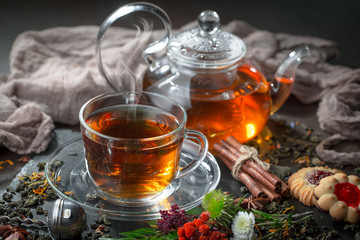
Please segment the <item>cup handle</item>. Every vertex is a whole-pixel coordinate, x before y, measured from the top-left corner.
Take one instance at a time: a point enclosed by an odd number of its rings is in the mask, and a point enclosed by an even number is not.
[[[208,141],[205,135],[198,131],[192,130],[188,130],[187,134],[186,139],[189,139],[197,141],[199,145],[199,148],[198,153],[194,160],[180,170],[179,171],[176,177],[176,178],[180,178],[188,174],[192,171],[198,167],[205,158],[207,154],[208,148]]]

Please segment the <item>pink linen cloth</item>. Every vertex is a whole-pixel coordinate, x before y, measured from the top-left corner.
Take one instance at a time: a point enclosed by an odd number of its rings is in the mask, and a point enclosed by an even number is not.
[[[29,31],[19,35],[12,47],[10,58],[10,75],[0,77],[0,145],[20,154],[38,153],[44,150],[51,139],[51,132],[54,128],[54,122],[69,124],[78,124],[78,113],[82,105],[88,100],[97,95],[113,91],[100,74],[95,59],[95,44],[99,26],[79,26],[77,27],[60,27],[38,31]],[[360,102],[344,103],[351,105],[349,110],[339,114],[346,118],[353,114],[352,122],[354,126],[349,133],[341,130],[342,119],[333,119],[329,122],[327,116],[338,108],[328,108],[327,101],[334,102],[334,98],[341,102],[344,97],[334,97],[336,89],[351,83],[357,85],[352,91],[359,94],[359,70],[328,64],[328,60],[336,57],[340,53],[337,44],[333,42],[318,38],[306,36],[296,36],[283,33],[272,33],[268,31],[260,30],[242,21],[234,21],[222,27],[223,30],[231,32],[243,39],[247,46],[246,57],[259,66],[267,78],[271,80],[280,63],[291,50],[302,45],[310,46],[312,57],[308,59],[300,66],[292,93],[303,103],[310,103],[321,101],[318,113],[320,125],[324,130],[335,134],[340,132],[344,138],[351,137],[355,130],[359,131],[359,115],[353,107]],[[112,27],[106,34],[106,39],[102,46],[102,53],[105,67],[112,77],[123,80],[117,82],[119,89],[129,89],[129,75],[135,75],[137,79],[141,79],[147,67],[141,56],[142,50],[148,44],[161,37],[161,32],[155,31],[144,41],[140,42],[136,37],[136,32],[128,29]],[[192,22],[173,32],[196,27],[196,23]],[[141,80],[137,80],[137,89],[141,88]],[[360,135],[356,135],[355,139],[360,139]],[[340,161],[336,157],[331,161]]]

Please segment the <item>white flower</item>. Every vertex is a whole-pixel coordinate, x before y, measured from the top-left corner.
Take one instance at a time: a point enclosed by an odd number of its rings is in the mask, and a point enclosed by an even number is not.
[[[244,212],[240,211],[235,217],[233,220],[232,229],[233,234],[234,236],[233,240],[248,240],[252,239],[252,237],[254,230],[255,218],[253,214],[251,213]]]

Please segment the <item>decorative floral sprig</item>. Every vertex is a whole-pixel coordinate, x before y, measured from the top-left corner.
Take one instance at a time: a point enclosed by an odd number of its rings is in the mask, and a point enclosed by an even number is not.
[[[240,211],[235,217],[233,220],[233,223],[231,227],[234,237],[234,239],[245,240],[251,239],[253,235],[255,222],[255,218],[253,214],[248,212],[243,211],[245,212]]]
[[[150,228],[143,228],[132,231],[120,233],[124,238],[99,238],[103,240],[154,239],[173,239],[186,240],[190,239],[209,240],[223,240],[227,239],[242,240],[252,240],[257,233],[259,239],[265,239],[280,232],[285,238],[289,233],[289,227],[295,224],[302,222],[311,217],[312,212],[308,212],[300,214],[292,214],[294,207],[287,208],[282,214],[271,214],[261,211],[252,209],[248,210],[241,207],[241,203],[245,198],[239,200],[220,190],[215,190],[205,195],[202,205],[201,213],[194,215],[181,209],[177,205],[173,205],[170,210],[160,210],[161,219],[149,222]],[[267,234],[262,237],[262,233]],[[289,211],[291,213],[285,214]]]
[[[160,231],[166,234],[172,230],[177,229],[182,226],[189,221],[189,218],[186,214],[186,213],[183,209],[179,209],[179,208],[176,204],[172,206],[170,210],[160,210],[161,217],[162,218],[157,221],[157,226]]]

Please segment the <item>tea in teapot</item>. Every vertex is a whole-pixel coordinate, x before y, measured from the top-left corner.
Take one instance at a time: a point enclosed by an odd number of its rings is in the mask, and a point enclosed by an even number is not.
[[[205,134],[209,141],[210,150],[214,143],[233,135],[238,141],[245,142],[257,136],[264,128],[270,115],[276,111],[286,100],[291,92],[297,67],[304,58],[310,55],[309,48],[305,46],[291,52],[279,67],[273,79],[268,80],[245,58],[246,44],[238,37],[220,29],[220,18],[216,12],[209,10],[203,11],[198,18],[198,27],[181,32],[171,37],[171,26],[169,18],[162,9],[152,4],[144,3],[133,3],[125,6],[132,6],[132,10],[122,11],[123,15],[137,11],[145,11],[152,12],[160,18],[165,26],[166,32],[164,37],[145,48],[142,56],[149,66],[143,81],[143,90],[155,92],[171,97],[184,107],[188,115],[187,128],[195,129]],[[107,19],[112,22],[122,16],[114,14]],[[166,54],[159,57],[153,57],[156,53],[166,49]]]

